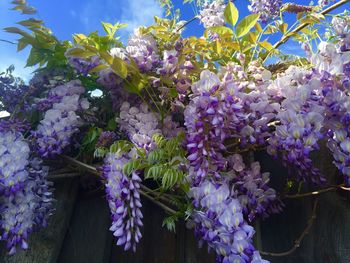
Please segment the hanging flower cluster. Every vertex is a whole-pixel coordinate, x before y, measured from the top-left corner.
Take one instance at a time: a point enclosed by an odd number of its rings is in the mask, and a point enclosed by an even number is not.
[[[203,8],[200,13],[200,18],[201,22],[205,28],[208,28],[216,26],[222,26],[225,24],[224,15],[224,10],[226,6],[223,0],[217,0],[210,3],[206,2],[203,7]]]
[[[110,229],[115,237],[117,238],[117,245],[124,246],[124,250],[133,249],[131,250],[136,251],[136,245],[140,240],[142,236],[139,228],[143,226],[142,221],[143,216],[140,209],[142,206],[139,191],[141,179],[137,173],[138,172],[134,172],[128,177],[123,171],[124,166],[130,159],[130,157],[126,155],[121,156],[111,153],[106,156],[103,168],[103,175],[106,181],[106,188],[107,198],[112,216],[112,225]]]
[[[126,47],[126,50],[130,57],[134,59],[138,66],[141,71],[145,72],[150,71],[158,65],[160,61],[159,55],[157,54],[158,50],[156,40],[150,35],[143,35],[139,30],[135,30],[134,35],[130,38]]]
[[[209,247],[215,251],[217,255],[217,262],[253,262],[253,257],[259,257],[252,244],[252,238],[254,234],[254,230],[244,219],[241,205],[239,201],[231,196],[232,194],[226,184],[221,185],[217,185],[208,180],[204,180],[198,187],[191,187],[190,194],[195,201],[194,205],[196,209],[193,213],[193,223],[195,226],[195,232],[201,242],[206,241]],[[256,262],[267,262],[258,259]]]
[[[129,102],[124,102],[120,109],[120,116],[118,120],[120,126],[120,130],[125,132],[133,143],[139,147],[143,148],[147,150],[151,149],[153,146],[152,136],[157,133],[161,133],[161,131],[158,127],[159,123],[157,114],[151,111],[147,105],[147,104],[142,103],[139,107],[135,106],[131,106]]]
[[[260,14],[260,18],[259,18],[262,22],[267,23],[268,21],[273,19],[277,17],[280,13],[280,12],[282,5],[282,0],[250,0],[251,4],[247,7],[252,13],[256,14]]]
[[[78,127],[82,124],[77,112],[80,108],[85,109],[89,108],[89,103],[85,100],[80,98],[80,95],[84,93],[84,89],[81,85],[80,81],[71,81],[64,85],[58,86],[51,90],[48,96],[45,100],[45,104],[52,104],[51,108],[45,112],[44,118],[39,124],[37,129],[33,134],[37,142],[38,153],[43,157],[52,157],[58,154],[61,154],[66,147],[69,146],[72,135],[78,131]]]
[[[213,0],[198,6],[201,12],[188,22],[180,21],[180,14],[176,13],[171,19],[156,17],[153,25],[136,29],[124,46],[116,34],[123,24],[102,23],[106,35],[100,36],[97,32],[87,35],[79,34],[74,36],[74,44],[57,40],[41,22],[34,19],[22,22],[32,34],[21,34],[19,49],[23,43],[42,43],[41,37],[47,37],[44,52],[34,44],[29,62],[43,67],[27,85],[11,76],[11,69],[0,75],[0,110],[7,110],[11,115],[10,119],[0,122],[0,239],[5,241],[10,254],[14,254],[19,247],[26,249],[29,234],[38,226],[45,226],[52,209],[51,185],[47,180],[48,168],[41,163],[58,164],[52,158],[61,158],[63,154],[78,156],[79,162],[65,155],[65,159],[101,177],[111,213],[112,224],[110,228],[119,246],[135,251],[142,235],[141,195],[162,206],[170,215],[163,222],[170,229],[174,229],[176,219],[185,218],[193,228],[201,246],[205,244],[215,252],[217,263],[265,263],[254,245],[254,221],[282,211],[284,205],[278,197],[291,192],[279,194],[270,183],[270,174],[262,170],[259,162],[253,160],[255,151],[265,151],[289,169],[286,191],[293,191],[300,182],[317,187],[328,182],[313,160],[313,154],[318,152],[323,141],[332,155],[334,163],[344,176],[345,183],[350,185],[350,25],[347,13],[334,16],[331,23],[332,29],[325,30],[328,41],[321,41],[314,52],[312,42],[323,36],[315,27],[298,34],[307,19],[313,18],[313,23],[335,7],[317,13],[332,1],[319,1],[319,7],[268,0],[251,0],[248,9],[253,13],[243,19],[232,1]],[[302,43],[306,56],[301,58],[278,56],[278,47],[287,41],[292,36]],[[186,37],[182,34],[187,26],[198,18],[205,32],[203,37]],[[286,12],[298,14],[295,28],[285,23],[283,17]],[[269,43],[276,31],[283,36],[278,43]],[[15,10],[23,10],[24,1],[13,1]],[[81,163],[83,160],[98,167],[103,160],[102,170]],[[22,32],[11,27],[4,29],[12,33]],[[270,64],[271,59],[284,58],[276,64]],[[261,23],[267,24],[264,30]]]
[[[23,129],[23,123],[14,121],[1,121],[0,124],[0,223],[0,240],[6,241],[6,246],[10,254],[14,254],[18,245],[23,249],[28,249],[28,237],[35,227],[46,226],[47,222],[47,218],[50,214],[52,201],[51,184],[47,182],[48,167],[43,167],[40,160],[36,158],[30,158],[30,149],[27,142],[22,135]]]
[[[252,162],[249,171],[245,166],[242,156],[238,154],[234,154],[229,159],[229,165],[232,169],[231,174],[231,182],[233,190],[233,197],[240,201],[243,213],[251,223],[256,217],[260,216],[264,218],[273,213],[278,213],[282,211],[282,206],[281,202],[277,200],[276,191],[268,185],[270,178],[270,174],[267,172],[262,174],[260,170],[261,168],[259,162]]]

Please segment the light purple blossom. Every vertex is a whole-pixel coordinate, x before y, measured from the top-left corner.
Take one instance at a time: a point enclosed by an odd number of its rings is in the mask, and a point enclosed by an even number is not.
[[[85,101],[79,97],[84,93],[85,89],[81,85],[80,81],[76,80],[63,85],[57,86],[50,92],[50,96],[56,96],[60,98],[59,102],[54,103],[51,109],[45,112],[44,119],[40,121],[36,131],[33,134],[36,140],[38,152],[43,157],[51,157],[62,153],[65,148],[70,144],[71,137],[77,132],[82,123],[81,118],[77,115],[77,111],[84,108],[89,105]]]
[[[159,116],[155,113],[151,111],[145,103],[138,106],[133,106],[128,102],[124,102],[120,109],[120,114],[117,120],[120,126],[120,130],[126,133],[129,138],[136,146],[149,150],[154,147],[154,143],[152,139],[154,134],[161,134],[161,130],[159,128]]]
[[[281,8],[282,4],[282,0],[250,0],[251,4],[248,7],[249,11],[256,14],[260,14],[260,16],[259,20],[266,23],[270,20],[275,19],[279,15]]]
[[[227,184],[215,184],[209,180],[204,180],[201,184],[196,187],[192,187],[189,194],[193,199],[195,208],[189,225],[194,227],[196,236],[200,239],[200,245],[206,242],[210,250],[214,250],[217,256],[216,261],[221,263],[232,262],[241,262],[245,263],[252,262],[253,258],[257,262],[263,262],[255,249],[252,244],[252,238],[255,232],[253,228],[245,222],[243,215],[242,207],[239,201],[231,196],[231,192]]]
[[[141,71],[146,72],[153,70],[159,63],[159,58],[157,44],[155,40],[152,35],[148,34],[149,35],[143,35],[138,28],[134,33],[134,35],[130,38],[126,47],[126,50],[130,57],[133,58]]]
[[[137,243],[139,242],[142,236],[140,230],[142,226],[142,220],[143,216],[141,210],[141,203],[139,191],[141,179],[137,173],[135,172],[128,176],[123,171],[124,166],[130,159],[128,155],[123,155],[121,156],[115,153],[110,153],[106,156],[103,168],[103,174],[106,181],[106,192],[112,219],[112,225],[110,228],[117,240],[117,245],[124,246],[124,250],[132,249],[135,253]]]
[[[223,0],[215,0],[211,3],[206,2],[203,7],[203,8],[200,12],[200,20],[204,27],[208,28],[216,26],[221,26],[225,25],[224,15],[224,11],[226,6]]]
[[[41,162],[39,159],[33,158],[26,169],[27,174],[22,188],[18,191],[8,196],[0,196],[0,208],[1,212],[0,231],[0,240],[6,241],[6,246],[11,256],[15,253],[17,248],[28,249],[28,237],[37,227],[46,227],[48,218],[51,214],[52,208],[52,200],[51,183],[47,182],[46,178],[48,173],[48,167],[41,166]]]

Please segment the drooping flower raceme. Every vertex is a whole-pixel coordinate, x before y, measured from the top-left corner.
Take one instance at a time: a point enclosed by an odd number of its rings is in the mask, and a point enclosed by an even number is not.
[[[0,124],[0,193],[1,195],[5,194],[6,196],[14,194],[23,188],[28,175],[27,167],[29,163],[28,159],[29,159],[30,150],[29,146],[27,142],[24,138],[21,132],[17,129],[11,129],[11,123],[6,121],[1,121]],[[15,128],[19,125],[12,125]]]
[[[112,225],[110,229],[115,237],[117,238],[117,245],[124,246],[124,250],[132,249],[135,252],[137,243],[140,241],[141,237],[140,227],[142,227],[142,213],[140,209],[142,207],[140,199],[139,189],[141,180],[137,172],[134,172],[129,176],[123,173],[124,165],[131,159],[126,155],[121,156],[115,153],[110,153],[106,156],[103,168],[103,175],[106,181],[106,192],[112,218]]]
[[[114,72],[111,68],[107,68],[99,71],[99,77],[97,82],[104,86],[107,90],[110,96],[112,103],[113,111],[118,112],[122,103],[130,100],[134,97],[124,89],[123,79],[116,74]],[[126,50],[122,48],[117,48],[117,47],[110,50],[109,52],[113,57],[117,57],[127,62],[129,61]]]
[[[200,20],[204,27],[208,28],[216,26],[221,26],[225,25],[224,15],[224,11],[226,6],[223,0],[216,0],[211,3],[206,2],[203,7],[203,8],[200,12]]]
[[[336,35],[339,39],[340,41],[339,46],[340,44],[340,49],[342,52],[349,51],[350,51],[350,22],[349,18],[339,17],[334,16],[332,20],[332,26],[334,31]]]
[[[325,108],[322,104],[321,85],[320,81],[316,78],[310,78],[307,71],[296,67],[291,67],[286,71],[285,76],[280,76],[268,89],[278,88],[283,98],[276,118],[279,123],[274,134],[269,140],[268,152],[276,157],[278,151],[282,151],[283,160],[286,165],[297,168],[294,172],[298,180],[304,180],[318,184],[324,182],[324,178],[321,176],[320,171],[313,166],[310,154],[313,151],[319,149],[318,142],[323,136],[322,131],[324,124],[324,114]]]
[[[33,231],[34,226],[46,226],[47,218],[51,210],[51,201],[52,203],[50,184],[45,180],[48,172],[48,167],[42,167],[39,159],[30,159],[30,148],[22,133],[26,128],[26,125],[22,122],[14,120],[15,121],[0,121],[0,212],[0,239],[7,242],[6,246],[10,254],[15,254],[17,246],[21,246],[25,250],[28,246],[27,242],[29,234]]]
[[[159,55],[157,54],[158,50],[157,44],[155,40],[152,35],[148,34],[149,35],[143,35],[139,29],[136,29],[133,36],[130,38],[126,47],[126,50],[130,57],[134,59],[138,66],[141,71],[145,72],[150,71],[156,67],[159,63]]]
[[[271,73],[267,70],[257,63],[250,63],[245,72],[243,67],[235,63],[229,63],[226,67],[221,69],[220,75],[222,76],[222,84],[227,92],[236,98],[242,106],[241,110],[236,114],[236,118],[230,119],[230,131],[234,138],[239,141],[239,147],[243,148],[252,145],[262,146],[266,144],[266,140],[270,135],[268,124],[276,117],[276,110],[278,107],[278,103],[274,102],[266,91],[266,89],[270,83]],[[239,59],[244,63],[244,57],[239,56]]]
[[[221,263],[232,262],[252,262],[253,258],[258,262],[268,262],[262,260],[252,245],[252,238],[255,232],[253,228],[245,222],[243,215],[242,207],[238,199],[232,198],[230,190],[227,184],[216,184],[208,180],[204,180],[199,186],[191,188],[190,195],[193,199],[195,209],[192,215],[192,221],[189,225],[194,226],[196,235],[200,240],[201,245],[206,242],[209,248],[215,251],[217,256],[216,261]]]
[[[138,147],[143,148],[147,150],[151,149],[155,145],[151,137],[155,134],[161,134],[161,130],[158,128],[159,124],[159,118],[156,113],[152,112],[144,102],[139,106],[131,106],[129,102],[124,102],[120,109],[120,116],[117,120],[120,126],[120,130],[125,132],[128,136],[131,141]]]
[[[230,120],[234,119],[237,111],[241,110],[241,105],[236,101],[232,95],[227,94],[223,91],[219,93],[217,92],[221,84],[220,79],[212,72],[206,70],[201,73],[199,82],[193,84],[192,89],[194,94],[186,108],[184,113],[185,117],[185,125],[187,130],[186,143],[188,154],[188,159],[193,169],[192,178],[195,185],[200,183],[206,176],[220,177],[218,172],[224,169],[226,162],[223,156],[223,151],[225,150],[224,141],[229,135]]]
[[[269,180],[269,173],[261,173],[259,162],[253,162],[248,170],[245,166],[242,156],[238,154],[228,157],[229,164],[232,169],[230,173],[230,184],[232,184],[233,193],[233,197],[240,201],[242,208],[242,213],[247,217],[250,222],[254,220],[258,216],[267,217],[269,214],[281,212],[282,204],[276,199],[276,191],[268,186]]]
[[[30,87],[24,83],[18,78],[13,77],[12,75],[8,74],[3,75],[3,72],[0,76],[0,111],[5,110],[11,113],[15,111],[26,111],[32,107],[26,100],[23,100],[23,96],[25,93],[27,97],[30,92]],[[17,95],[21,94],[21,96]]]
[[[86,90],[81,85],[80,81],[76,80],[63,85],[55,87],[50,93],[50,96],[59,98],[58,102],[53,103],[52,108],[45,112],[44,118],[39,124],[37,129],[33,134],[36,139],[38,153],[43,157],[51,157],[62,153],[65,148],[69,145],[72,135],[77,132],[82,123],[77,113],[78,110],[83,109],[87,109],[89,106],[88,102],[80,97],[84,92]]]
[[[275,18],[279,15],[282,4],[282,0],[250,0],[251,4],[248,7],[249,11],[256,14],[260,14],[260,16],[259,20],[266,23],[270,20]]]
[[[52,206],[52,197],[51,184],[47,181],[48,167],[43,167],[40,160],[34,157],[30,162],[26,170],[27,174],[22,189],[8,196],[0,196],[0,208],[1,212],[0,229],[0,240],[6,241],[6,247],[11,255],[15,253],[18,246],[24,249],[28,249],[28,238],[32,231],[39,227],[46,227],[48,216],[51,216]]]

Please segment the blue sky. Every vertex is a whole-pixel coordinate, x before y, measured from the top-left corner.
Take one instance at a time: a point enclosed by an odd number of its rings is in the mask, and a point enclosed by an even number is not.
[[[148,25],[153,23],[153,15],[162,16],[163,12],[155,0],[27,0],[29,4],[35,7],[38,12],[36,17],[45,21],[47,27],[49,27],[59,39],[63,40],[70,39],[73,33],[87,33],[97,30],[101,30],[100,22],[103,21],[113,23],[119,21],[130,25],[121,32],[123,39],[127,39],[128,35],[132,33],[134,28],[141,25]],[[16,74],[28,80],[34,68],[24,68],[25,60],[28,54],[29,48],[17,54],[15,45],[0,42],[0,72],[13,63],[16,67]],[[10,0],[0,0],[0,28],[14,26],[16,22],[26,19],[27,17],[9,9],[11,8]],[[187,20],[191,18],[195,15],[195,10],[193,5],[187,4],[182,6],[182,0],[173,0],[175,8],[181,8],[182,19]],[[203,31],[197,20],[188,27],[184,33],[185,36],[198,35]],[[247,6],[249,0],[236,0],[235,3],[239,10],[242,17],[248,14]],[[296,43],[290,43],[283,46],[283,51],[290,53],[301,52]],[[17,37],[0,30],[0,39],[6,39],[11,41],[15,41]],[[290,24],[294,20],[293,16],[284,17]],[[294,3],[304,4],[309,1],[301,0],[293,1]],[[340,11],[345,8],[350,9],[350,4],[346,4],[345,7],[337,9]],[[277,39],[269,39],[273,42]]]

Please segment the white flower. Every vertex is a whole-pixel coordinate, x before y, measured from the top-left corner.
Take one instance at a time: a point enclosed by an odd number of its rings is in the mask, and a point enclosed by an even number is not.
[[[196,94],[210,93],[215,87],[219,87],[221,82],[220,81],[219,77],[214,73],[208,70],[203,70],[200,75],[200,80],[197,82],[193,84],[192,89],[193,93]]]

